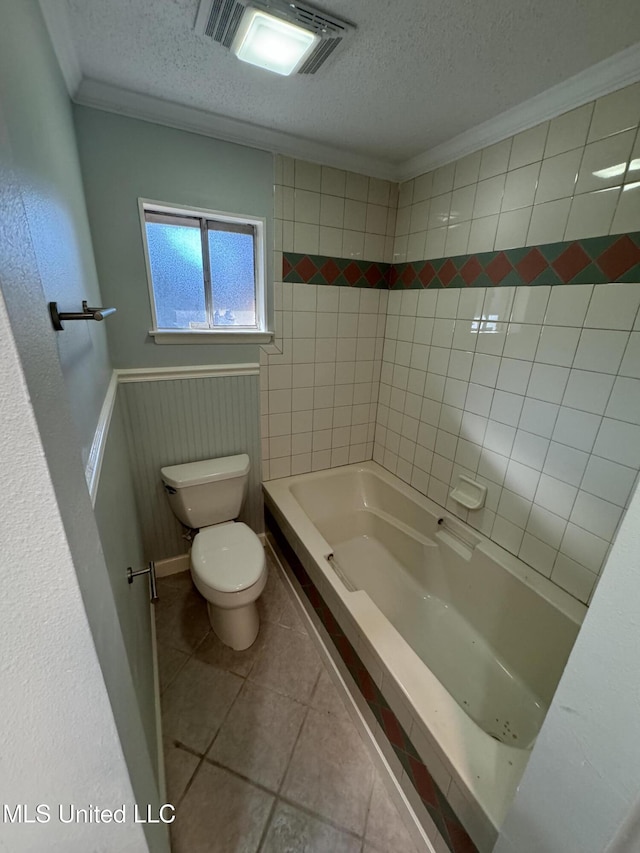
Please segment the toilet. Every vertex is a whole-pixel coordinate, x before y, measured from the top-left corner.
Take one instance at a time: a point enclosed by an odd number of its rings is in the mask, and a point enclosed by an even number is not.
[[[195,586],[207,602],[209,620],[214,632],[224,644],[236,650],[246,650],[256,639],[259,629],[259,618],[256,601],[265,587],[267,576],[264,550],[257,536],[246,524],[235,521],[240,512],[246,494],[250,464],[249,456],[241,455],[205,460],[161,468],[161,475],[171,508],[179,520],[188,527],[198,531],[193,541],[190,558],[190,571]]]

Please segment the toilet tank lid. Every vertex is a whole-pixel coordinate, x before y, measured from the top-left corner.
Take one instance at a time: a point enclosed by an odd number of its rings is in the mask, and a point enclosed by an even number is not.
[[[162,479],[166,484],[175,488],[183,488],[244,476],[249,473],[250,461],[248,454],[241,454],[237,455],[205,460],[161,468]]]

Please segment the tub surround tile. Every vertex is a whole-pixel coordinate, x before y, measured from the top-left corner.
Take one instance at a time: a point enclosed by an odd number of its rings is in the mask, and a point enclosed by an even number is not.
[[[593,588],[592,575],[598,575],[640,464],[640,384],[635,365],[640,357],[640,347],[632,337],[640,303],[640,286],[636,283],[557,283],[553,285],[417,290],[425,343],[413,346],[409,368],[421,374],[416,394],[407,395],[401,328],[415,335],[416,309],[404,301],[415,289],[391,290],[383,355],[374,459],[410,484],[586,603]],[[480,516],[460,511],[448,498],[459,473],[477,477],[488,486],[486,507]],[[602,238],[595,250],[605,268],[613,256],[606,253],[620,240],[617,250],[628,251],[627,238]],[[575,546],[576,529],[565,535],[568,522],[597,537],[592,550]],[[564,251],[575,254],[580,248],[575,244]]]
[[[505,244],[504,250],[437,258],[409,263],[395,263],[390,267],[389,282],[391,289],[454,288],[536,285],[593,284],[617,282],[636,282],[640,280],[640,232],[551,243],[507,249]],[[509,242],[506,228],[519,228],[519,220],[504,226],[505,241]],[[514,237],[514,244],[525,242]]]
[[[387,289],[387,284],[390,265],[381,263],[345,258],[338,258],[289,252],[283,252],[282,281],[349,287],[358,287]]]
[[[268,479],[372,458],[446,507],[451,477],[475,470],[476,448],[482,445],[477,470],[492,483],[491,506],[479,516],[460,514],[489,537],[497,517],[496,533],[548,575],[552,551],[559,555],[556,528],[566,523],[567,508],[534,534],[522,517],[516,524],[498,510],[510,453],[520,446],[506,430],[519,430],[631,471],[639,464],[633,451],[639,417],[631,390],[615,378],[640,379],[638,307],[640,296],[640,213],[638,179],[628,162],[640,156],[638,83],[398,187],[366,177],[277,157],[276,224],[276,271],[282,262],[284,283],[275,282],[279,352],[264,358],[274,366],[296,365],[290,381],[285,370],[264,379],[264,476]],[[570,487],[611,505],[612,486],[595,479],[587,462],[585,489],[578,482],[578,468],[572,465]],[[355,297],[355,311],[371,325],[366,335],[335,315],[343,310],[341,294]],[[461,426],[466,413],[491,420],[480,439],[465,433]],[[486,296],[512,292],[511,314],[494,311]],[[434,319],[455,320],[452,343],[434,334]],[[455,437],[455,448],[433,454],[440,431]],[[476,365],[479,356],[496,360],[496,377]],[[293,297],[300,284],[315,284],[315,310],[312,294]],[[363,295],[384,299],[371,312],[361,306]],[[552,496],[545,479],[540,499],[547,505]],[[543,476],[553,478],[554,447]],[[605,509],[603,529],[609,529],[615,512]],[[543,472],[546,455],[528,467]],[[524,398],[519,412],[508,394]],[[529,516],[546,511],[534,501]],[[188,652],[198,637],[187,639],[182,651]],[[368,314],[378,315],[375,334]],[[553,579],[570,576],[565,566]],[[430,322],[418,329],[416,317]],[[299,413],[294,425],[288,410]]]

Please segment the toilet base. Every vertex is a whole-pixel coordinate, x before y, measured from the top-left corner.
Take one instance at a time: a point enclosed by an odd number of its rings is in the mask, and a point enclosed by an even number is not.
[[[248,649],[256,640],[259,630],[259,616],[256,602],[254,601],[246,605],[231,609],[221,608],[207,601],[209,620],[213,631],[223,644],[237,651]]]

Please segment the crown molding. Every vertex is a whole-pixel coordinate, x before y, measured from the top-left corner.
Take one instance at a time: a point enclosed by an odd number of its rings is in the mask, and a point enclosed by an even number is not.
[[[286,133],[136,92],[84,77],[73,99],[76,103],[133,118],[192,132],[222,140],[364,174],[394,181],[398,179],[396,165],[382,159],[368,157],[349,151],[309,140]]]
[[[401,163],[367,156],[272,129],[129,90],[103,82],[83,77],[71,32],[65,0],[38,0],[70,96],[76,103],[133,118],[188,131],[230,142],[394,181],[404,181],[461,158],[640,80],[640,43],[631,46],[495,117]]]
[[[39,0],[40,9],[62,74],[70,97],[73,99],[79,88],[82,78],[82,73],[80,64],[73,40],[68,14],[68,8],[64,0]]]
[[[592,66],[576,75],[491,119],[402,163],[399,169],[398,180],[405,181],[461,158],[514,135],[630,84],[640,81],[640,42]]]

